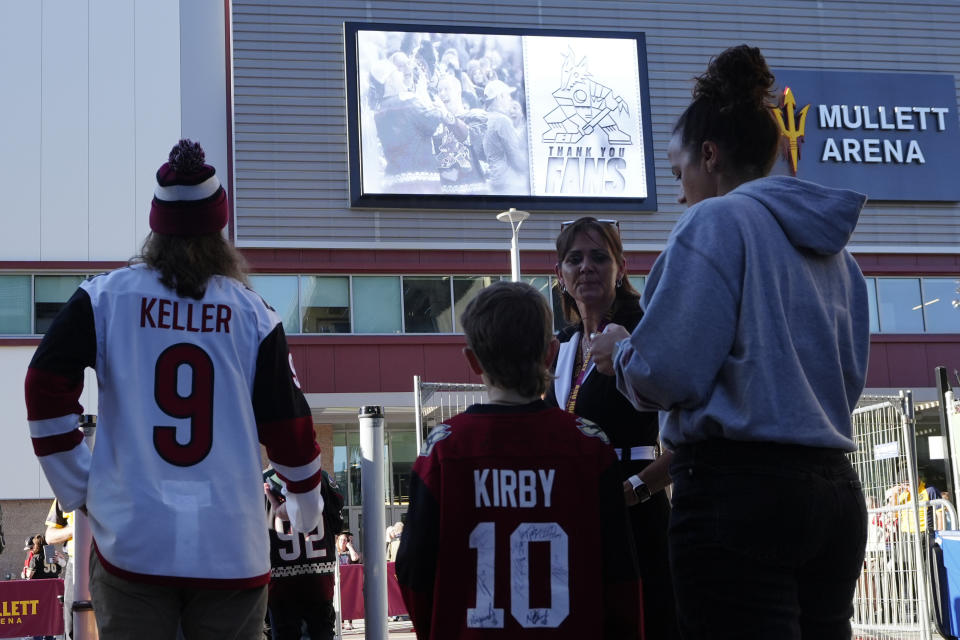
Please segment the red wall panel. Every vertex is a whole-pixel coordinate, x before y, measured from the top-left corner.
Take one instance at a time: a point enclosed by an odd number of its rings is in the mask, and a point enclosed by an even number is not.
[[[867,386],[875,388],[900,388],[935,387],[934,369],[939,365],[947,368],[952,384],[958,384],[952,374],[954,369],[960,369],[960,336],[952,334],[939,334],[937,335],[874,335],[871,341],[870,364],[868,370]]]
[[[384,392],[409,391],[413,388],[413,375],[422,375],[425,370],[424,351],[423,345],[380,345],[379,350],[379,380],[380,390]]]

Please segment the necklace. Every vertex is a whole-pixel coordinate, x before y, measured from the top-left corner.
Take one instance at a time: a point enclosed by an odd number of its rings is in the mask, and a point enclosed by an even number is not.
[[[585,331],[581,337],[580,342],[582,353],[581,363],[566,403],[567,412],[574,413],[578,396],[582,385],[586,376],[591,360],[592,339],[602,331],[607,323],[605,322],[598,327],[598,331],[589,334],[589,345],[587,341],[588,335]]]

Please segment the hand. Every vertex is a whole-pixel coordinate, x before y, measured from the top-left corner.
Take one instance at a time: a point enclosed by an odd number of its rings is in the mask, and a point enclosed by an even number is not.
[[[627,506],[633,506],[640,503],[634,491],[633,486],[628,480],[623,483],[624,498]]]
[[[610,376],[614,375],[613,354],[617,342],[630,337],[629,333],[623,326],[612,323],[607,325],[602,333],[593,338],[590,348],[591,357],[599,373]]]
[[[280,505],[280,502],[272,490],[271,483],[267,482],[263,482],[264,493],[271,505],[274,510],[278,509]]]
[[[269,482],[264,482],[264,491],[265,495],[269,501],[276,517],[282,520],[289,520],[289,518],[285,501],[281,501],[273,491]]]

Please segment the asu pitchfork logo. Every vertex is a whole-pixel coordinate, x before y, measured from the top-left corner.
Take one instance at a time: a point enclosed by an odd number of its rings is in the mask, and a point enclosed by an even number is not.
[[[797,112],[796,107],[796,100],[790,88],[785,88],[778,107],[771,108],[779,129],[784,139],[792,174],[797,175],[798,162],[800,155],[800,145],[803,141],[807,114],[810,107],[809,103]]]

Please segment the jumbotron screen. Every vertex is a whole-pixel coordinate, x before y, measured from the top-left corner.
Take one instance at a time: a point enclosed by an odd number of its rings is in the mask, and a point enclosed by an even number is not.
[[[650,140],[649,104],[644,36],[638,33],[472,30],[419,26],[345,23],[348,121],[350,125],[351,193],[354,206],[424,206],[484,208],[496,202],[546,208],[569,208],[587,203],[621,203],[635,210],[656,208]]]

